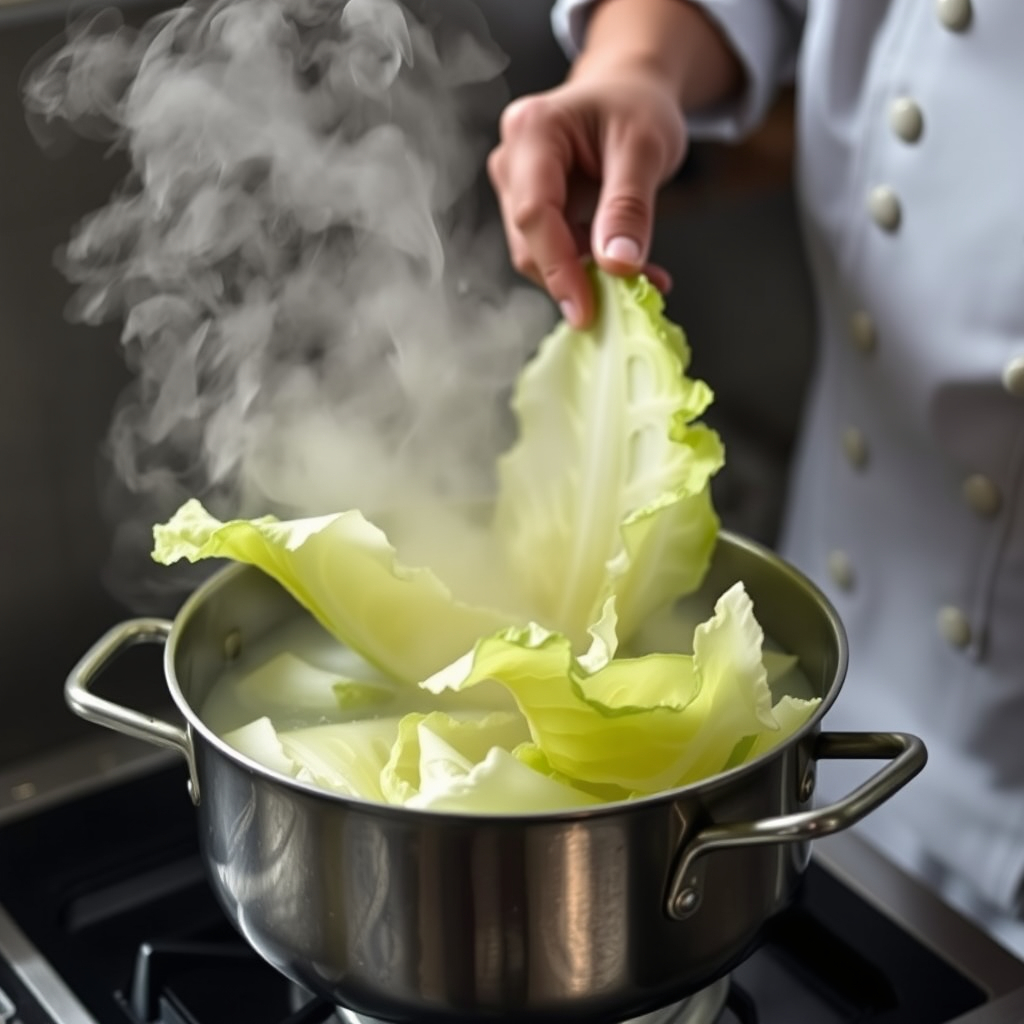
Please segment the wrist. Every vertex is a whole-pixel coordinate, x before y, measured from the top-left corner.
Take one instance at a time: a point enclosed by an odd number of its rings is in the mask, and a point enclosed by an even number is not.
[[[633,43],[612,48],[588,48],[577,59],[570,72],[569,79],[575,82],[596,82],[627,78],[631,79],[642,78],[663,89],[682,107],[684,99],[684,71],[678,63],[651,47],[647,47]]]
[[[689,112],[727,100],[740,91],[744,81],[744,74],[738,58],[718,25],[697,5],[684,0],[599,0],[591,11],[584,47],[570,74],[572,80],[590,80],[611,75],[644,75],[665,87],[684,111]]]

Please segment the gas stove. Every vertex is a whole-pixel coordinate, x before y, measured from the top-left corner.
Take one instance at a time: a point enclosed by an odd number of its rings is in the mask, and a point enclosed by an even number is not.
[[[65,752],[0,774],[0,1020],[29,1024],[377,1024],[306,994],[259,958],[229,924],[208,887],[199,855],[194,814],[181,763],[117,735],[104,735]],[[678,1005],[641,1018],[642,1024],[1015,1024],[1024,1021],[1024,965],[851,834],[819,841],[795,906],[767,927],[762,946],[728,977]]]

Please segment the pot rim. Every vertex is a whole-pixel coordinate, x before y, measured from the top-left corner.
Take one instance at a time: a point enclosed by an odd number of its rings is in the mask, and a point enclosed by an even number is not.
[[[192,735],[198,734],[221,755],[268,781],[300,792],[304,795],[359,811],[408,819],[446,820],[453,823],[502,825],[547,824],[582,821],[609,816],[634,808],[650,808],[667,803],[696,799],[754,774],[819,730],[821,720],[836,700],[844,682],[848,666],[848,639],[837,610],[821,589],[801,571],[761,543],[721,528],[715,546],[722,540],[764,560],[802,589],[820,606],[835,637],[837,665],[834,677],[814,714],[786,740],[755,758],[711,777],[633,799],[613,801],[581,807],[522,814],[439,811],[390,804],[338,793],[309,782],[283,775],[238,751],[210,729],[184,696],[175,670],[179,641],[195,611],[238,575],[263,571],[249,564],[233,564],[217,571],[192,592],[177,611],[166,641],[163,659],[165,681],[175,704],[185,719]]]

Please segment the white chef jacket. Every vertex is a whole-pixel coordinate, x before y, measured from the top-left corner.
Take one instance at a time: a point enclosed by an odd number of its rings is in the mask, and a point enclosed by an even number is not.
[[[930,751],[925,772],[860,826],[860,832],[1024,953],[1021,894],[1024,871],[1024,1],[1000,0],[700,0],[731,41],[748,72],[748,86],[739,101],[689,121],[694,138],[738,139],[758,124],[781,79],[795,69],[798,89],[797,191],[820,323],[817,362],[780,551],[821,586],[836,606],[851,639],[850,671],[837,702],[823,723],[832,730],[906,730],[922,736]],[[581,43],[588,0],[560,0],[553,13],[555,31],[571,53]],[[819,798],[835,799],[865,775],[866,766],[822,767]]]

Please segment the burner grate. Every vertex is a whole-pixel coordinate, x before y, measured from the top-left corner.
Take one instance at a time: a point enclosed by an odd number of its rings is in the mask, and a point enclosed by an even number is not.
[[[726,977],[681,1002],[623,1023],[628,1024],[758,1024],[759,1019],[754,1001],[740,984]],[[386,1024],[381,1021],[361,1015],[345,1009],[338,1009],[336,1024]]]
[[[289,1003],[281,977],[248,947],[235,943],[169,942],[143,943],[137,953],[129,992],[121,994],[121,1002],[133,1024],[219,1024],[231,1020],[245,1021],[249,1024],[337,1024],[336,1007],[316,998],[295,1010]]]
[[[119,994],[119,1001],[133,1024],[218,1024],[230,1020],[244,1020],[249,1024],[383,1024],[311,996],[285,979],[248,946],[236,941],[164,941],[143,943],[137,950],[129,989]],[[755,1002],[737,981],[724,978],[681,1003],[643,1016],[628,1024],[759,1024]]]

